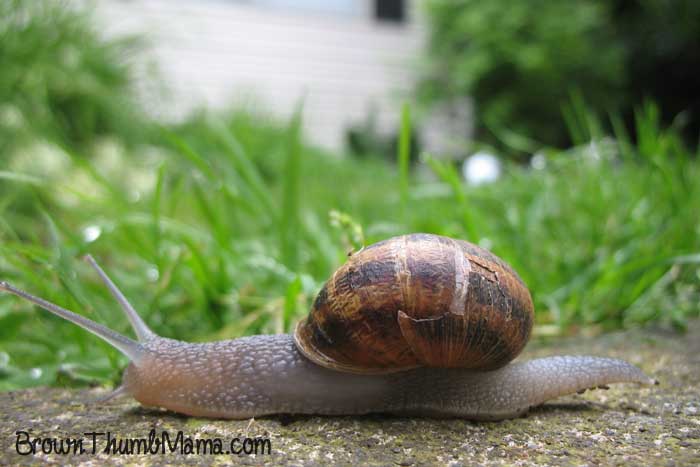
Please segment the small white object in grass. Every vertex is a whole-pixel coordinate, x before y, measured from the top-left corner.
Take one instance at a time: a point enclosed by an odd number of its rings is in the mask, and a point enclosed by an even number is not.
[[[14,106],[9,104],[4,105],[0,106],[0,124],[4,127],[10,130],[16,130],[21,129],[24,123],[24,118],[22,113],[20,109]]]
[[[595,161],[602,159],[601,151],[599,145],[595,140],[591,140],[591,141],[586,148],[583,153],[585,158]]]
[[[130,191],[128,197],[130,202],[132,203],[136,203],[140,201],[142,197],[141,192],[135,189]]]
[[[476,185],[494,182],[500,177],[501,171],[501,164],[498,158],[490,153],[482,152],[478,152],[465,159],[462,168],[463,176],[469,184]]]
[[[531,167],[536,170],[544,170],[547,164],[546,157],[541,153],[537,153],[531,158],[530,163]]]
[[[30,370],[30,377],[33,379],[38,379],[42,376],[43,372],[41,368],[35,367]]]
[[[149,266],[146,271],[146,275],[149,281],[154,282],[158,280],[160,276],[158,269],[154,266]]]
[[[85,241],[89,243],[93,242],[99,238],[103,230],[98,226],[94,225],[90,225],[83,229],[83,237]]]

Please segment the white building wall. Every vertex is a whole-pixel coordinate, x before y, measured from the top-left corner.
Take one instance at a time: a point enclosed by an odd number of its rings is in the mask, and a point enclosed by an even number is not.
[[[348,13],[348,1],[343,1],[345,12],[339,13],[326,8],[318,10],[280,6],[284,1],[268,1],[203,0],[100,0],[97,4],[98,15],[103,18],[106,34],[144,33],[151,42],[151,54],[172,95],[167,100],[147,92],[145,97],[154,113],[168,119],[178,119],[194,107],[204,104],[213,108],[226,108],[236,103],[247,103],[283,117],[289,116],[300,98],[304,98],[305,131],[312,141],[331,148],[338,148],[343,144],[344,130],[348,125],[365,120],[369,112],[375,111],[379,129],[395,128],[401,101],[410,91],[415,75],[414,69],[424,40],[424,32],[416,13],[415,3],[410,3],[409,20],[404,23],[379,22],[372,17],[370,0],[358,0],[362,5]]]

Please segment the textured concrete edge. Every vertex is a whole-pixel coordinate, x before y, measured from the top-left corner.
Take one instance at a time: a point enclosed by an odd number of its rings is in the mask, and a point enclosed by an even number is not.
[[[101,388],[77,390],[39,388],[0,394],[2,464],[14,465],[45,464],[126,465],[130,464],[193,463],[197,465],[217,465],[231,462],[231,456],[188,455],[177,453],[162,455],[118,455],[101,453],[68,457],[55,454],[18,455],[15,448],[16,429],[31,430],[33,435],[47,437],[77,436],[90,430],[110,431],[122,439],[146,437],[151,429],[176,434],[179,430],[191,437],[229,439],[241,435],[270,437],[272,448],[271,455],[235,456],[236,463],[255,465],[358,465],[454,465],[545,464],[553,465],[586,464],[667,463],[671,461],[677,465],[692,465],[700,462],[700,326],[696,321],[685,336],[637,330],[591,338],[579,338],[533,343],[523,358],[545,355],[590,353],[628,359],[662,382],[659,386],[641,389],[631,385],[614,385],[607,391],[595,391],[561,399],[535,409],[527,417],[495,423],[475,423],[462,420],[439,420],[400,418],[375,415],[364,417],[274,417],[251,421],[226,421],[189,418],[157,410],[144,409],[126,397],[103,404],[83,403],[107,392]]]

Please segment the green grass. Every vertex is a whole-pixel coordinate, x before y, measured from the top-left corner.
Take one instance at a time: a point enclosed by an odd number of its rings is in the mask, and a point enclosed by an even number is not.
[[[135,37],[103,40],[101,31],[92,16],[75,7],[67,7],[65,2],[49,0],[5,0],[0,3],[0,58],[2,65],[0,76],[0,162],[7,160],[7,153],[31,141],[38,134],[59,144],[85,148],[97,136],[119,134],[125,143],[132,144],[147,138],[147,125],[140,112],[131,81],[131,64],[134,57],[141,51],[144,41]]]
[[[682,327],[685,320],[698,314],[700,259],[700,197],[698,157],[688,152],[672,130],[660,129],[653,105],[639,112],[637,146],[619,134],[616,140],[604,138],[566,152],[546,154],[546,168],[539,170],[510,165],[500,182],[474,188],[464,185],[452,165],[434,158],[425,159],[438,179],[424,180],[381,161],[344,159],[312,149],[301,142],[299,114],[284,128],[260,122],[239,113],[229,117],[202,116],[177,128],[161,130],[162,146],[135,153],[108,146],[91,158],[51,149],[68,161],[54,173],[25,163],[26,171],[3,171],[1,178],[6,193],[0,201],[0,277],[127,334],[128,324],[93,273],[77,258],[88,252],[97,257],[152,327],[164,336],[201,341],[258,333],[287,332],[307,311],[316,291],[352,248],[393,235],[420,230],[463,238],[486,246],[512,264],[532,290],[539,324],[563,333],[590,324],[608,328],[658,321]],[[0,296],[0,387],[6,389],[38,384],[82,384],[87,381],[115,381],[124,358],[87,333],[10,296]],[[256,130],[267,136],[254,139]]]
[[[617,119],[599,120],[576,98],[564,115],[578,146],[565,152],[543,151],[544,169],[506,165],[504,176],[495,183],[477,187],[466,186],[454,164],[428,154],[413,168],[410,164],[411,121],[408,107],[403,108],[396,163],[330,154],[308,145],[302,132],[303,107],[287,122],[236,112],[213,114],[201,111],[179,125],[156,127],[140,116],[121,126],[124,114],[108,101],[110,83],[81,91],[67,85],[39,95],[37,89],[54,89],[48,73],[40,73],[34,86],[0,94],[0,131],[12,138],[0,140],[0,170],[0,278],[130,335],[127,321],[96,276],[79,258],[87,252],[95,256],[154,330],[164,336],[195,341],[231,338],[247,334],[286,332],[306,314],[317,290],[352,250],[387,237],[412,232],[431,232],[466,239],[488,248],[512,264],[531,289],[537,312],[537,332],[570,333],[584,326],[607,329],[650,323],[681,327],[700,310],[700,169],[698,148],[685,147],[674,128],[660,128],[658,110],[649,103],[638,112],[634,143]],[[4,293],[0,297],[0,390],[44,384],[77,385],[117,381],[126,361],[119,353],[83,330]],[[0,22],[0,33],[13,41],[0,46],[0,56],[14,57],[25,43],[39,42],[54,26],[31,21],[26,41],[11,21]],[[18,52],[7,78],[18,84],[31,63],[38,71],[63,66],[51,55],[35,57]],[[111,48],[93,47],[82,33],[65,38],[84,38],[86,57],[104,57]],[[75,96],[74,107],[54,104],[61,90]],[[108,117],[110,131],[97,131],[91,115]],[[25,118],[7,120],[7,115],[40,115],[37,126]],[[115,81],[119,99],[130,92],[121,85],[122,68]],[[66,108],[74,108],[67,120],[60,116]],[[147,134],[133,133],[134,123]]]

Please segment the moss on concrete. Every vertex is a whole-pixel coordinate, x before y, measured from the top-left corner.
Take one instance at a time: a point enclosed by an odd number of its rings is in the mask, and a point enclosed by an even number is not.
[[[179,429],[187,436],[230,439],[237,436],[262,436],[271,438],[272,454],[236,457],[235,462],[245,465],[381,465],[392,466],[451,465],[603,465],[699,465],[700,458],[700,323],[694,322],[686,335],[637,330],[591,338],[579,338],[531,343],[523,358],[566,353],[582,353],[614,356],[630,360],[661,381],[658,387],[613,386],[607,391],[598,390],[560,399],[533,410],[527,417],[500,422],[477,423],[461,420],[412,419],[376,415],[364,417],[275,417],[251,421],[223,421],[189,418],[161,411],[145,409],[127,398],[101,404],[88,402],[105,393],[104,389],[69,390],[41,388],[0,394],[2,464],[35,464],[136,465],[186,462],[198,465],[224,465],[230,463],[231,455],[132,455],[88,454],[67,458],[56,454],[20,456],[15,450],[16,430],[31,430],[32,436],[65,438],[81,436],[85,431],[109,431],[122,439],[147,437],[150,429],[167,430],[173,437]]]

